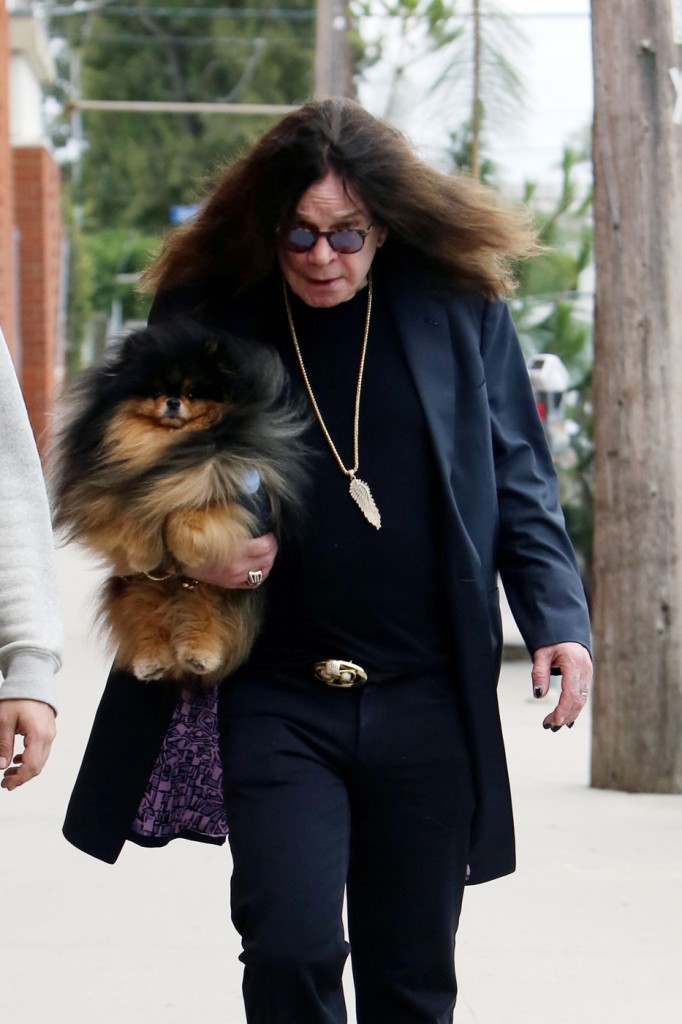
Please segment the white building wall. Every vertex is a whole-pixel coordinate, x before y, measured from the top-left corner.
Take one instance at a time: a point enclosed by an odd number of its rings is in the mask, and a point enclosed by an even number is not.
[[[11,145],[36,145],[42,142],[45,134],[42,110],[42,89],[25,54],[20,53],[11,55],[9,70],[10,87],[9,92],[9,125]]]
[[[10,46],[9,84],[10,144],[18,146],[46,144],[46,135],[43,111],[43,86],[55,78],[55,69],[48,47],[48,42],[43,28],[32,16],[16,13],[10,15],[9,24]]]

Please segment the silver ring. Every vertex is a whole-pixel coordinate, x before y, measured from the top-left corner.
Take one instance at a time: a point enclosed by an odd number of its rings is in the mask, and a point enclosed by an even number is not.
[[[262,584],[264,579],[262,570],[254,570],[248,572],[246,582],[249,587],[256,588]]]

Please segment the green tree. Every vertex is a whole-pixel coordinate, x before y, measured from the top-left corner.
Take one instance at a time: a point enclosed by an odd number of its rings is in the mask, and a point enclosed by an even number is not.
[[[115,303],[120,304],[123,320],[146,318],[150,297],[141,295],[134,288],[136,277],[147,264],[157,249],[159,240],[157,235],[146,235],[133,228],[122,227],[106,229],[86,235],[85,244],[87,254],[93,268],[92,304],[94,309],[107,311]]]
[[[473,124],[470,118],[449,134],[449,144],[447,150],[447,155],[453,166],[460,173],[472,174],[472,168]],[[498,178],[499,170],[496,164],[486,152],[486,134],[481,124],[479,126],[478,178],[485,184],[494,185]]]
[[[221,9],[208,0],[188,4],[186,0],[163,0],[162,5],[138,0],[134,7],[110,4],[52,22],[52,30],[64,30],[69,45],[62,62],[63,91],[74,91],[74,77],[82,98],[120,100],[299,103],[310,95],[313,63],[313,25],[311,0],[287,0],[287,9],[277,18],[263,0],[234,0],[230,7]],[[198,181],[253,140],[268,123],[263,117],[211,114],[173,114],[85,111],[81,116],[86,149],[74,179],[74,202],[83,204],[85,230],[126,226],[147,232],[161,231],[168,225],[170,207],[196,200]]]
[[[65,41],[58,55],[59,81],[54,93],[65,111],[52,127],[54,144],[63,156],[77,148],[81,158],[63,162],[64,185],[73,207],[69,314],[67,328],[70,365],[79,366],[85,342],[91,356],[99,351],[106,338],[106,320],[114,304],[124,320],[145,316],[147,301],[136,295],[133,281],[170,225],[171,207],[195,203],[214,170],[256,139],[268,124],[268,117],[219,114],[185,114],[79,111],[68,106],[71,99],[85,99],[294,104],[306,100],[312,89],[314,31],[313,0],[287,0],[286,10],[276,11],[268,0],[234,0],[227,9],[206,1],[169,0],[105,3],[61,4],[48,21],[49,34]],[[87,326],[88,317],[97,313],[97,327]]]
[[[592,358],[590,320],[580,318],[580,278],[592,260],[591,187],[578,184],[576,171],[587,164],[590,156],[585,150],[567,146],[564,150],[560,167],[562,175],[559,196],[548,204],[539,200],[537,183],[526,183],[522,200],[533,210],[540,240],[547,250],[542,256],[519,267],[519,295],[521,299],[515,310],[515,318],[522,342],[529,353],[536,351],[553,351],[580,374],[590,367]],[[538,318],[538,308],[543,315]]]

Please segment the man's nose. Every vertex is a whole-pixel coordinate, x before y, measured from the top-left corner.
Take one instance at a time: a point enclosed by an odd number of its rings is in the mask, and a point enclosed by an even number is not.
[[[331,246],[327,238],[323,235],[319,235],[309,253],[315,262],[321,265],[325,265],[333,260],[336,255],[335,251]]]

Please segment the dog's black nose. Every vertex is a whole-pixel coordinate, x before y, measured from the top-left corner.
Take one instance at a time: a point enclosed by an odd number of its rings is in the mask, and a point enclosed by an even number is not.
[[[169,397],[166,401],[166,408],[170,411],[177,411],[181,405],[181,401],[179,397]]]

